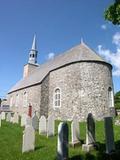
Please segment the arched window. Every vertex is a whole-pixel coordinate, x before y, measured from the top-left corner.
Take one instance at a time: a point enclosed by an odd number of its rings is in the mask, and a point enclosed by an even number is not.
[[[61,92],[59,88],[56,88],[54,92],[54,107],[60,107],[61,105]]]
[[[114,98],[113,91],[111,87],[109,87],[108,90],[108,104],[109,108],[114,107]]]
[[[24,92],[23,95],[23,107],[27,107],[28,105],[26,104],[28,104],[27,100],[28,102],[27,92]]]

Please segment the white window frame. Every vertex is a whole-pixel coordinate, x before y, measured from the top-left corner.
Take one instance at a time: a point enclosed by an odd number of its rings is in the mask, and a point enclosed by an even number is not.
[[[57,86],[54,90],[53,97],[53,107],[56,108],[60,108],[61,106],[61,89],[58,87]],[[59,93],[56,93],[56,90],[59,90]],[[56,102],[58,104],[59,101],[59,105],[55,105]]]

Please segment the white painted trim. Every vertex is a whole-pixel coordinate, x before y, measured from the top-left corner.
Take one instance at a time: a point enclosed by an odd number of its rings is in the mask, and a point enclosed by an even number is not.
[[[62,93],[61,92],[61,88],[60,87],[56,87],[53,92],[53,108],[56,109],[61,107],[61,97]],[[55,92],[58,88],[60,91],[60,106],[55,106],[55,94],[56,96]]]

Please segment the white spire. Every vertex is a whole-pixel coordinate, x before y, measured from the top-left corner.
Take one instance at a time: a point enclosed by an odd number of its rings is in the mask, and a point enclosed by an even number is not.
[[[37,52],[36,41],[36,35],[34,35],[32,46],[32,47],[29,54],[29,59],[28,63],[33,64],[37,64],[37,54],[38,50]]]
[[[31,50],[36,50],[36,35],[34,33],[34,36],[32,46]]]

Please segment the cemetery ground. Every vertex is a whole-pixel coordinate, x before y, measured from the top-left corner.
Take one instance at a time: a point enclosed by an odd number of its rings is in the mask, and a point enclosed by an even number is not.
[[[56,136],[47,138],[48,137],[40,135],[37,131],[35,137],[36,135],[35,151],[27,152],[29,153],[23,153],[22,155],[22,137],[24,128],[20,127],[20,125],[11,123],[10,122],[2,121],[2,125],[0,129],[0,160],[55,160],[56,158],[57,144],[57,140],[58,124],[61,122],[57,121],[55,123],[55,135]],[[72,160],[102,160],[107,159],[114,160],[119,159],[120,155],[120,126],[115,126],[114,124],[114,132],[115,142],[117,153],[110,156],[105,155],[105,139],[104,124],[101,120],[101,122],[96,122],[96,140],[98,145],[98,149],[94,151],[91,151],[88,153],[83,152],[81,146],[75,147],[76,148],[69,147],[69,159]],[[80,123],[80,136],[83,141],[85,141],[85,137],[86,125],[85,123]],[[71,141],[71,137],[69,133],[69,143]],[[69,127],[69,131],[70,133],[70,122],[68,122]]]

